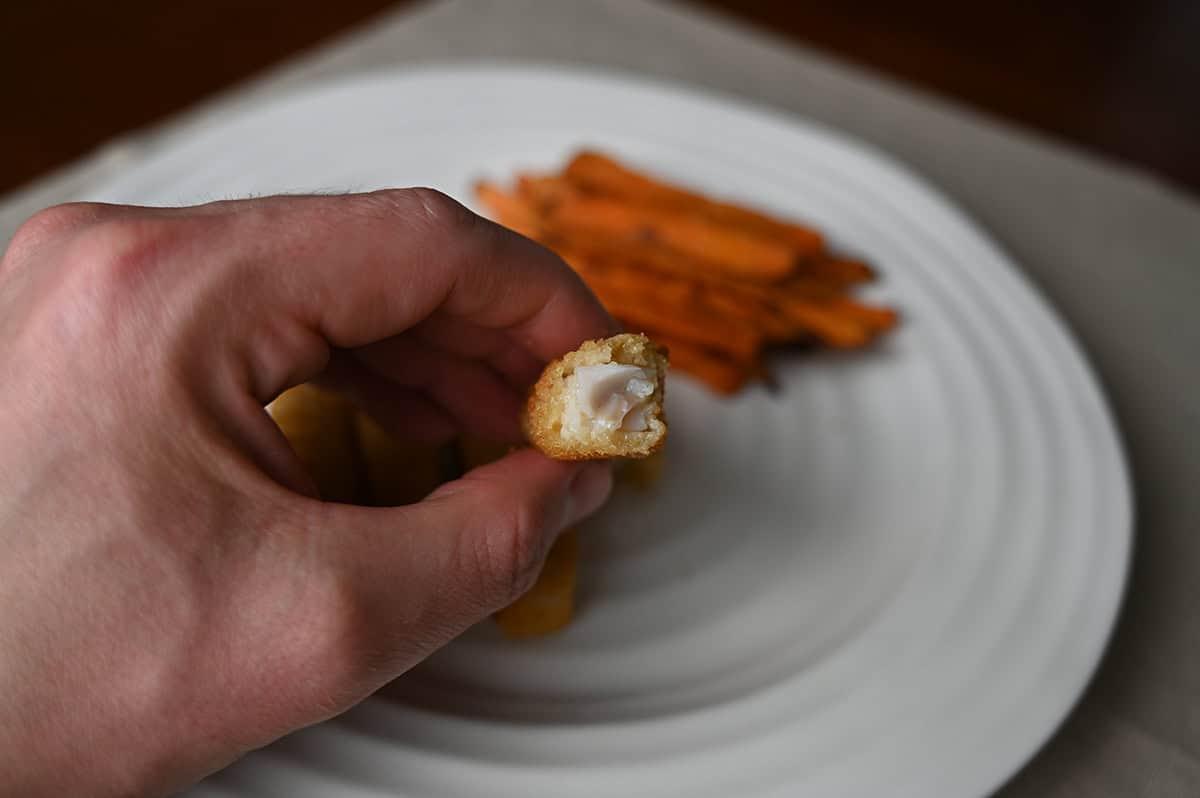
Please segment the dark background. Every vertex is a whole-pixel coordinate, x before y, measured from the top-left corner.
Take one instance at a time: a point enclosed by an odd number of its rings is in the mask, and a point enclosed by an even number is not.
[[[1140,165],[1200,193],[1200,1],[1169,0],[1021,3],[968,3],[945,0],[742,0],[689,0],[734,18],[877,70],[1082,147]],[[383,0],[11,0],[0,5],[0,192],[75,158],[117,134],[150,123],[398,4]]]

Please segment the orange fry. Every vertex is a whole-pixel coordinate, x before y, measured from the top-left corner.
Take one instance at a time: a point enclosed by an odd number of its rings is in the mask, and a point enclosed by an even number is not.
[[[894,309],[869,306],[847,297],[840,297],[829,302],[829,308],[835,312],[845,317],[854,319],[875,333],[881,333],[892,329],[899,323],[899,315]]]
[[[872,339],[872,331],[858,320],[842,314],[827,306],[805,300],[790,299],[780,304],[780,310],[802,330],[810,333],[823,343],[832,347],[842,349],[852,349],[862,347]]]
[[[495,220],[502,225],[530,238],[537,238],[541,232],[537,211],[529,202],[517,194],[509,194],[493,184],[480,180],[474,187],[474,192],[478,200],[486,206]]]
[[[750,358],[759,350],[764,340],[763,334],[749,325],[713,314],[691,305],[670,302],[668,298],[655,296],[617,281],[592,277],[587,280],[589,286],[613,315],[632,329],[650,327],[661,330],[680,340],[726,352],[736,357]]]
[[[839,342],[838,346],[851,347],[859,345],[856,324],[839,324],[839,320],[809,309],[815,300],[828,301],[836,298],[836,293],[802,288],[803,284],[790,282],[776,289],[748,290],[745,284],[726,282],[713,284],[640,269],[635,265],[606,261],[565,250],[559,251],[615,316],[635,326],[648,325],[659,328],[679,339],[745,359],[765,341],[780,344],[808,331]]]
[[[686,256],[714,271],[731,276],[763,280],[783,279],[794,272],[799,257],[793,249],[761,237],[722,227],[709,221],[673,211],[637,207],[611,200],[570,194],[546,210],[545,225],[548,231],[606,237],[618,241],[651,241]]]
[[[809,228],[780,221],[763,214],[731,204],[714,201],[698,194],[668,185],[636,172],[599,153],[586,151],[576,155],[563,171],[566,179],[575,185],[588,191],[644,205],[688,212],[765,237],[773,238],[802,253],[818,253],[824,248],[821,234]]]
[[[520,197],[534,206],[540,214],[544,214],[552,207],[565,199],[578,193],[570,184],[561,177],[556,175],[523,173],[517,177],[516,190]]]
[[[786,340],[795,334],[795,326],[766,299],[719,287],[701,285],[699,303],[721,316],[760,331],[763,338],[770,341]]]
[[[718,393],[729,395],[736,393],[754,376],[757,366],[756,361],[745,361],[739,362],[722,355],[671,337],[667,334],[651,330],[647,332],[653,338],[666,346],[669,352],[672,369],[686,373],[704,383]]]
[[[864,262],[828,251],[820,232],[662,182],[599,153],[579,152],[560,173],[521,173],[511,194],[483,182],[477,188],[478,199],[502,222],[561,254],[620,322],[663,339],[677,354],[675,366],[700,378],[718,392],[733,392],[750,380],[770,380],[762,356],[765,347],[805,341],[840,349],[860,348],[899,323],[896,311],[856,301],[851,293],[855,286],[875,279],[875,271]]]
[[[626,268],[646,274],[646,279],[659,278],[682,279],[703,284],[706,291],[727,294],[744,303],[765,303],[782,294],[812,299],[831,300],[846,290],[845,280],[823,279],[818,275],[799,274],[778,282],[770,282],[735,278],[708,270],[694,259],[649,241],[615,241],[604,236],[574,233],[568,236],[544,230],[537,240],[565,257],[565,253],[610,268]]]
[[[655,303],[664,302],[670,305],[691,306],[698,310],[704,309],[734,320],[767,330],[771,325],[760,325],[761,316],[758,312],[764,300],[759,296],[738,292],[734,286],[714,285],[698,280],[641,268],[636,264],[619,261],[607,261],[568,251],[568,259],[574,269],[587,281],[607,284],[631,292],[639,292],[647,299]]]
[[[567,252],[609,265],[623,264],[637,271],[709,284],[728,290],[759,292],[774,290],[776,286],[790,285],[799,278],[794,278],[778,283],[740,279],[710,269],[707,264],[685,254],[671,250],[659,242],[644,240],[615,241],[611,237],[574,230],[568,236],[557,230],[547,230],[537,240],[560,254]]]
[[[802,261],[796,273],[803,278],[839,285],[846,285],[869,282],[875,279],[875,273],[867,264],[857,260],[827,256]]]

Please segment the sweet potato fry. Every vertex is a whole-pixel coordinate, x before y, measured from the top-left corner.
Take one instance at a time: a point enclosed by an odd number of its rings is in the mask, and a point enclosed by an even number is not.
[[[475,197],[487,207],[495,221],[527,237],[536,239],[541,233],[538,215],[535,207],[517,194],[509,194],[493,184],[481,180],[474,187]]]
[[[711,271],[687,256],[668,250],[653,242],[616,242],[600,236],[580,235],[565,236],[545,231],[537,239],[570,261],[607,269],[627,268],[651,280],[657,278],[680,279],[701,284],[706,293],[717,292],[728,295],[743,303],[769,303],[781,294],[812,299],[832,299],[844,293],[846,287],[844,283],[815,276],[797,275],[780,282],[758,281],[734,278]]]
[[[794,249],[774,241],[715,224],[710,221],[674,211],[638,207],[607,199],[569,194],[546,211],[545,224],[548,230],[561,232],[566,235],[579,234],[605,237],[617,241],[651,241],[684,255],[718,273],[741,278],[764,280],[780,280],[794,273],[799,256]]]
[[[773,296],[783,289],[749,290],[746,285],[727,281],[710,281],[687,278],[675,273],[663,273],[636,263],[607,261],[560,248],[560,252],[616,316],[635,325],[654,321],[642,311],[648,301],[661,308],[685,308],[689,324],[700,326],[685,332],[676,319],[664,322],[658,326],[668,326],[678,338],[727,352],[737,358],[746,358],[765,341],[775,343],[788,340],[806,329],[780,311]],[[823,299],[837,294],[824,291],[813,294]],[[793,288],[788,291],[802,297],[806,295]]]
[[[875,273],[868,265],[858,260],[828,256],[822,256],[801,261],[796,273],[803,278],[843,286],[869,282],[875,279]]]
[[[702,382],[718,393],[730,395],[741,389],[754,375],[758,367],[757,360],[737,360],[723,354],[671,337],[669,333],[649,329],[646,334],[666,346],[669,352],[672,369],[684,372]]]
[[[764,340],[764,333],[750,325],[718,315],[696,304],[699,298],[687,283],[666,281],[648,286],[644,278],[629,269],[599,265],[585,257],[569,251],[560,251],[560,255],[576,270],[611,313],[634,328],[646,326],[656,327],[670,332],[674,337],[700,345],[706,345],[739,357],[749,357],[759,350]]]
[[[729,287],[746,287],[763,288],[777,284],[733,278],[711,269],[706,264],[684,254],[669,249],[659,242],[648,240],[620,241],[602,235],[576,230],[567,234],[548,226],[538,240],[561,255],[567,253],[609,266],[626,265],[638,271]],[[791,282],[790,278],[779,286]]]
[[[625,167],[608,157],[595,152],[585,151],[576,155],[564,170],[565,179],[584,190],[625,200],[637,204],[687,212],[764,237],[775,239],[802,253],[819,253],[823,248],[823,238],[817,231],[799,225],[783,222],[739,206],[715,201],[695,193],[662,183]]]
[[[645,331],[654,338],[669,344],[672,351],[695,352],[697,357],[687,358],[690,362],[714,357],[718,362],[712,372],[723,375],[712,381],[717,386],[745,383],[745,376],[732,377],[730,364],[747,363],[755,358],[764,341],[784,332],[794,333],[794,324],[775,313],[775,329],[762,325],[762,318],[751,319],[748,312],[724,307],[705,284],[650,272],[644,272],[621,263],[603,263],[572,252],[562,252],[565,258],[585,280],[613,315],[628,328]],[[742,367],[739,372],[749,373],[749,367]]]
[[[666,341],[679,355],[674,365],[697,376],[720,392],[734,391],[749,380],[768,379],[762,349],[787,346],[797,341],[843,349],[860,348],[898,323],[895,311],[858,302],[849,294],[855,286],[876,278],[870,265],[828,251],[820,232],[662,182],[596,152],[578,153],[560,173],[521,174],[511,195],[482,183],[477,194],[498,218],[563,255],[619,321]]]
[[[823,343],[829,346],[840,349],[854,349],[865,345],[872,339],[872,332],[870,328],[857,319],[839,313],[832,307],[807,300],[791,298],[779,304],[780,311],[796,324],[798,329],[810,333]]]
[[[516,186],[516,193],[523,200],[537,209],[538,213],[544,216],[551,208],[567,198],[578,195],[577,190],[570,185],[565,179],[556,175],[523,173],[518,176]]]
[[[677,312],[677,308],[662,306],[657,307],[645,297],[612,290],[605,282],[593,282],[592,287],[598,297],[614,316],[630,329],[659,329],[672,338],[699,347],[706,347],[739,359],[753,357],[760,349],[765,339],[758,331],[715,315]]]
[[[579,248],[577,242],[555,244],[555,239],[539,235],[534,206],[538,192],[553,184],[553,180],[527,177],[523,194],[506,194],[491,184],[481,183],[476,186],[477,197],[490,208],[497,220],[522,233],[542,240],[568,259],[584,278],[603,285],[610,297],[617,291],[623,295],[635,292],[658,301],[666,298],[674,305],[706,307],[716,314],[760,330],[762,339],[780,340],[795,332],[795,326],[774,311],[767,299],[772,292],[770,288],[750,288],[747,283],[725,279],[707,272],[684,256],[660,248],[644,247],[637,256],[650,258],[648,263],[631,263],[618,248],[591,241]],[[793,279],[786,284],[789,292],[826,296],[836,289],[829,285]],[[741,336],[734,336],[734,350],[740,354]],[[582,254],[588,250],[605,253],[598,257]],[[605,262],[605,255],[622,259]],[[704,340],[713,341],[714,337],[706,336]]]
[[[764,340],[771,341],[785,340],[795,334],[795,325],[776,309],[768,300],[718,286],[700,286],[698,302],[723,317],[758,330]]]
[[[872,331],[877,334],[893,329],[899,323],[899,315],[894,309],[870,306],[844,296],[831,300],[828,305],[829,309],[845,317],[854,319]]]

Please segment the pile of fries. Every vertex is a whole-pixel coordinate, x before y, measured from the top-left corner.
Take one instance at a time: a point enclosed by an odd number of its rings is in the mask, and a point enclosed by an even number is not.
[[[768,377],[765,356],[770,349],[804,343],[843,349],[862,348],[898,323],[896,311],[862,303],[850,295],[854,288],[876,277],[868,264],[831,253],[820,232],[670,185],[632,170],[597,152],[585,151],[577,155],[557,174],[519,174],[511,192],[487,181],[476,185],[476,196],[498,222],[555,250],[583,278],[613,315],[629,329],[645,333],[669,348],[672,366],[695,377],[722,394],[733,394],[753,379]]]

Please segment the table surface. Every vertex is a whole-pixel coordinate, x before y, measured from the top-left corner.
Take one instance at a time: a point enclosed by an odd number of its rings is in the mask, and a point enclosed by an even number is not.
[[[1200,103],[1194,101],[1200,78],[1200,4],[1186,0],[1096,0],[1049,4],[993,3],[981,5],[945,0],[808,0],[691,0],[783,37],[814,46],[1083,147],[1137,164],[1200,193]],[[393,0],[137,0],[98,4],[89,0],[41,0],[0,4],[0,30],[23,32],[0,47],[0,92],[8,112],[0,133],[0,151],[22,155],[0,160],[0,192],[78,156],[115,135],[155,121],[397,3]],[[37,64],[36,79],[30,79],[30,64]]]
[[[385,14],[328,45],[150,130],[118,140],[89,157],[0,201],[0,243],[33,209],[81,196],[144,156],[260,100],[338,76],[375,69],[465,58],[557,62],[610,68],[690,84],[792,112],[864,140],[906,162],[969,212],[1010,253],[1074,329],[1107,389],[1124,435],[1133,467],[1138,521],[1129,592],[1111,648],[1085,698],[1046,748],[998,794],[1007,797],[1195,796],[1200,782],[1200,510],[1200,327],[1194,305],[1200,294],[1200,204],[1147,174],[1081,153],[803,48],[685,6],[618,0],[443,0]]]

